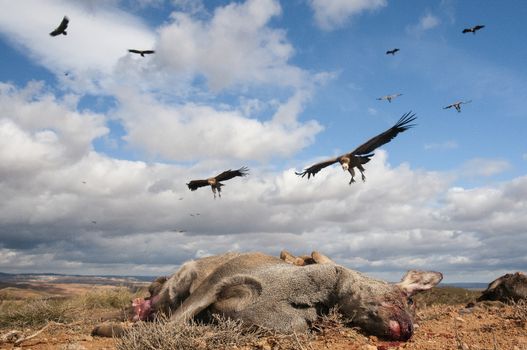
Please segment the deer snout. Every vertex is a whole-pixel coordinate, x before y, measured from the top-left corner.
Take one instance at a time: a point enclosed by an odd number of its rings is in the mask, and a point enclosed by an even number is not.
[[[409,339],[413,334],[413,326],[411,322],[400,321],[396,320],[389,320],[389,335],[391,339],[405,341]]]

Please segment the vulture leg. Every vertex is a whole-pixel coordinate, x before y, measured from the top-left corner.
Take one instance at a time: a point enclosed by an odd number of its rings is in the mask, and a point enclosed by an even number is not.
[[[221,186],[218,186],[218,195],[220,199],[221,197]]]
[[[213,186],[211,186],[212,191],[214,196],[214,199],[216,199],[216,188]]]
[[[360,163],[357,167],[359,170],[361,174],[362,181],[365,182],[366,180],[366,178],[364,174],[365,170],[361,164]]]
[[[351,178],[349,184],[350,185],[355,182],[354,177],[355,176],[354,167],[350,167],[348,170],[351,175]]]

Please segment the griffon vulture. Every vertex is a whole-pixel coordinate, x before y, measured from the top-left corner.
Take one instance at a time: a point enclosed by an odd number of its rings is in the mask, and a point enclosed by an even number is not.
[[[388,54],[395,55],[396,51],[397,52],[401,50],[398,48],[394,48],[394,49],[386,51],[387,56]]]
[[[401,93],[397,93],[397,94],[388,95],[377,98],[377,100],[387,100],[390,104],[391,102],[391,100],[397,97],[402,95]]]
[[[344,154],[337,157],[320,162],[313,165],[301,172],[294,172],[303,178],[306,174],[309,178],[317,173],[322,169],[335,163],[340,163],[344,171],[348,171],[351,175],[350,185],[355,182],[354,177],[355,175],[354,168],[357,168],[361,174],[363,182],[367,179],[364,174],[365,170],[362,165],[368,162],[374,154],[373,151],[379,147],[389,142],[400,133],[414,126],[416,124],[409,124],[416,119],[415,114],[408,112],[402,116],[394,126],[382,133],[372,138],[349,153]]]
[[[468,33],[472,32],[474,34],[479,30],[485,27],[485,25],[477,25],[471,28],[466,28],[461,32],[464,33]]]
[[[131,53],[139,54],[143,57],[146,57],[143,55],[148,54],[152,54],[156,52],[153,50],[143,50],[129,49],[128,51]]]
[[[201,187],[205,186],[210,185],[215,199],[216,197],[216,190],[218,193],[218,195],[221,199],[221,186],[225,186],[220,181],[226,181],[238,176],[243,177],[247,175],[249,170],[246,166],[236,170],[228,170],[223,172],[217,176],[202,180],[193,180],[186,184],[191,191],[194,191]]]
[[[471,100],[467,101],[459,101],[445,107],[442,108],[445,109],[449,109],[453,107],[457,110],[458,113],[461,112],[461,104],[466,104],[471,102]]]
[[[67,34],[66,30],[68,26],[69,20],[67,16],[64,16],[59,26],[50,33],[49,32],[50,36],[57,36],[61,34],[66,35],[68,35]]]

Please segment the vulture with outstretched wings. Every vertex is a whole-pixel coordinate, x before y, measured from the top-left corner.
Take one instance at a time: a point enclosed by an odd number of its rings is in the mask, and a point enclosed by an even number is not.
[[[416,124],[409,124],[416,119],[415,114],[408,112],[402,116],[394,126],[382,133],[372,138],[349,153],[344,154],[334,158],[322,161],[311,166],[300,172],[294,172],[299,176],[303,177],[307,175],[309,179],[312,175],[313,177],[322,169],[336,163],[340,163],[344,171],[348,171],[351,175],[350,185],[355,182],[354,177],[355,175],[354,168],[356,168],[360,171],[363,181],[366,181],[363,164],[367,163],[374,154],[373,151],[379,147],[389,142],[399,134],[414,126]]]
[[[462,104],[466,104],[472,102],[471,100],[467,101],[459,101],[449,105],[445,107],[442,108],[445,109],[449,109],[453,107],[457,110],[458,113],[461,112],[461,106]]]
[[[218,195],[221,199],[221,186],[225,186],[220,182],[226,181],[238,176],[243,177],[248,175],[248,167],[243,167],[236,170],[230,170],[225,171],[218,175],[207,179],[199,180],[193,180],[186,184],[191,191],[194,191],[201,187],[210,185],[215,199],[216,197],[216,192],[218,192]]]
[[[146,57],[143,55],[148,54],[152,54],[156,52],[153,50],[143,50],[129,49],[128,51],[131,53],[133,53],[141,55],[142,57]]]
[[[61,22],[58,27],[48,34],[50,34],[50,36],[57,36],[61,34],[66,35],[68,35],[67,34],[66,30],[68,26],[69,20],[67,16],[64,16]]]
[[[398,93],[396,94],[388,95],[377,98],[377,100],[387,100],[390,104],[391,102],[391,100],[395,98],[403,95],[404,94]]]
[[[388,54],[395,55],[396,51],[397,52],[401,50],[397,48],[394,48],[394,49],[386,51],[387,56]]]
[[[471,28],[466,28],[461,32],[464,33],[468,33],[472,32],[474,34],[479,30],[485,27],[485,25],[477,25]]]

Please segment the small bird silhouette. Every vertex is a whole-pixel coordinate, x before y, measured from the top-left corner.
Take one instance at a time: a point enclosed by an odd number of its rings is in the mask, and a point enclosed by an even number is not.
[[[387,56],[388,54],[395,55],[396,51],[397,52],[401,50],[397,48],[394,48],[394,49],[386,51]]]
[[[474,34],[479,30],[485,27],[485,25],[477,25],[471,28],[465,28],[462,32],[463,34],[472,32]]]
[[[64,16],[61,22],[58,27],[48,34],[50,34],[50,36],[57,36],[62,34],[63,35],[67,35],[67,34],[66,30],[68,26],[69,20],[67,16]]]
[[[131,53],[133,53],[141,55],[142,57],[146,57],[143,55],[148,54],[152,54],[156,52],[153,50],[143,50],[129,49],[128,51]]]

